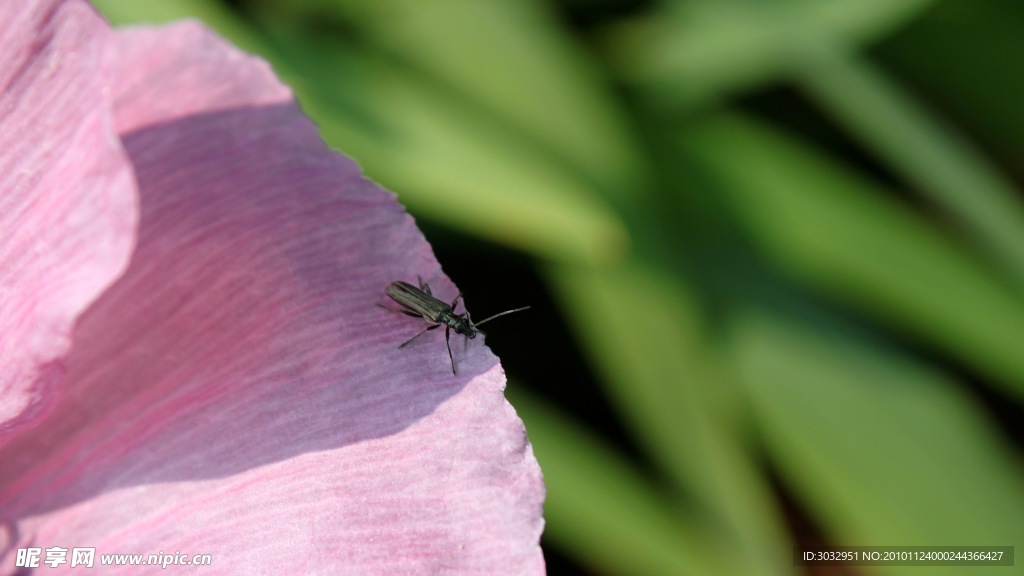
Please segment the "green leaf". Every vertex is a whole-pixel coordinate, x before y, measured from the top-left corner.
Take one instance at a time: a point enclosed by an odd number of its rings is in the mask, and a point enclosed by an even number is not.
[[[739,416],[735,384],[724,377],[710,347],[699,311],[687,285],[646,266],[630,264],[613,269],[597,270],[560,268],[551,270],[549,277],[593,362],[603,374],[610,398],[636,432],[642,446],[653,456],[676,485],[679,493],[692,496],[705,517],[705,535],[716,542],[738,574],[791,574],[788,540],[772,495],[739,431]]]
[[[996,168],[952,128],[944,125],[879,70],[829,43],[823,43],[817,50],[806,56],[798,76],[799,84],[855,136],[899,174],[917,187],[922,194],[947,211],[966,231],[968,236],[1013,278],[1020,286],[1024,286],[1024,206],[1019,192]]]
[[[647,95],[666,107],[695,107],[720,98],[726,93],[777,80],[788,75],[804,54],[814,52],[820,40],[826,38],[844,45],[861,45],[882,36],[930,6],[933,0],[863,0],[855,2],[844,0],[797,0],[781,2],[747,2],[718,0],[714,2],[687,2],[673,4],[671,9],[610,29],[606,38],[614,69],[621,77],[642,87]]]
[[[547,486],[545,536],[584,564],[603,574],[613,575],[727,574],[715,564],[707,546],[707,539],[684,508],[672,503],[672,498],[643,476],[624,458],[570,418],[510,383],[507,393],[526,425]]]
[[[838,329],[742,309],[735,315],[731,333],[735,365],[749,389],[758,424],[771,456],[793,494],[837,543],[848,545],[1011,545],[1024,539],[1024,484],[1019,457],[994,429],[985,413],[970,396],[939,374],[896,353],[856,339]],[[935,567],[877,568],[881,575],[935,574]],[[956,574],[991,574],[990,567],[958,567]]]
[[[735,210],[768,256],[807,282],[872,314],[879,321],[904,329],[989,374],[1019,397],[1024,394],[1024,360],[1019,343],[1024,341],[1024,302],[1000,277],[882,191],[828,159],[780,133],[735,116],[722,115],[699,126],[694,126],[680,140],[686,152],[699,160],[718,177]]]
[[[487,2],[472,0],[375,0],[371,2],[325,2],[321,0],[304,0],[313,6],[327,4],[350,18],[378,47],[427,73],[501,120],[507,129],[531,138],[534,146],[546,151],[593,180],[603,192],[621,196],[635,194],[645,179],[643,159],[639,156],[623,115],[598,68],[561,28],[551,7],[539,0],[495,0]]]
[[[939,3],[911,25],[889,38],[871,54],[882,61],[882,67],[945,116],[955,118],[964,132],[976,137],[985,147],[998,153],[1000,159],[1014,171],[1024,136],[1024,116],[1019,113],[1021,103],[1024,99],[1024,83],[1017,81],[1018,64],[1024,57],[1024,6],[1017,0],[988,0],[984,2],[945,1]]]
[[[605,263],[621,259],[628,249],[628,235],[615,212],[588,183],[557,161],[450,95],[418,80],[418,75],[369,56],[359,56],[362,73],[323,80],[329,92],[341,94],[339,104],[355,100],[373,119],[353,139],[343,137],[351,133],[350,124],[336,133],[330,125],[331,116],[317,116],[329,141],[347,151],[349,142],[362,144],[351,153],[363,164],[368,174],[393,191],[416,213],[470,233],[547,258],[572,262]],[[321,51],[320,66],[337,61],[342,68],[341,48],[336,51]],[[305,66],[300,59],[290,61],[298,68]]]

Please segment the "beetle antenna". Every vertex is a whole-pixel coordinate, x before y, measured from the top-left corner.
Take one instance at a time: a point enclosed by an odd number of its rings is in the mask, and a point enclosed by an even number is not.
[[[474,324],[474,326],[478,326],[489,321],[498,317],[517,312],[526,310],[530,308],[530,306],[526,306],[519,308],[510,310],[499,313],[494,315]]]

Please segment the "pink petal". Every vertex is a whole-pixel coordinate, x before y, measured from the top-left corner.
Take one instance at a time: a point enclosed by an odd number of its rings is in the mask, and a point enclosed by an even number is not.
[[[126,274],[81,318],[68,362],[68,395],[44,425],[0,451],[0,511],[14,523],[12,546],[92,546],[98,553],[211,553],[203,574],[271,573],[380,574],[538,574],[544,571],[539,545],[543,484],[520,420],[503,398],[504,376],[496,358],[476,340],[463,349],[460,336],[453,339],[460,375],[452,377],[440,332],[405,350],[396,347],[423,325],[378,307],[388,282],[422,275],[442,295],[454,294],[421,234],[393,196],[363,179],[354,162],[330,152],[264,63],[241,54],[195,23],[160,29],[134,29],[118,33],[120,65],[115,92],[117,123],[139,180],[141,208],[138,245]],[[138,568],[123,566],[103,573],[137,573]],[[0,566],[12,566],[10,550]]]
[[[113,35],[88,5],[80,2],[0,2],[0,149],[0,380],[0,445],[39,423],[58,400],[65,371],[63,358],[70,345],[70,333],[76,317],[125,267],[133,239],[136,214],[134,179],[114,131],[107,82],[112,69]]]

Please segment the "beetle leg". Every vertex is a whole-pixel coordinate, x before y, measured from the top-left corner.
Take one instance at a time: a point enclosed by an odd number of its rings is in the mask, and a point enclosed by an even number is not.
[[[450,346],[450,327],[446,327],[446,343],[448,350],[449,355],[453,373],[453,375],[456,375],[456,371],[452,354]]]
[[[435,324],[425,329],[405,342],[398,347],[403,348],[417,338],[422,335],[431,330],[438,328],[442,324]]]

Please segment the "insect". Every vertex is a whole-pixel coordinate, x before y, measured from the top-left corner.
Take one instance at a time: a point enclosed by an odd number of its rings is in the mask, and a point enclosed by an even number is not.
[[[458,314],[453,311],[462,296],[461,291],[449,305],[432,295],[429,285],[419,279],[419,288],[403,281],[396,281],[387,286],[385,293],[403,308],[399,310],[392,310],[412,317],[421,318],[434,323],[399,346],[403,348],[420,336],[443,325],[446,327],[445,336],[453,374],[457,374],[450,346],[450,334],[452,330],[473,340],[477,334],[486,334],[477,327],[498,317],[531,308],[529,306],[513,309],[496,314],[476,323],[472,321],[468,311]]]

